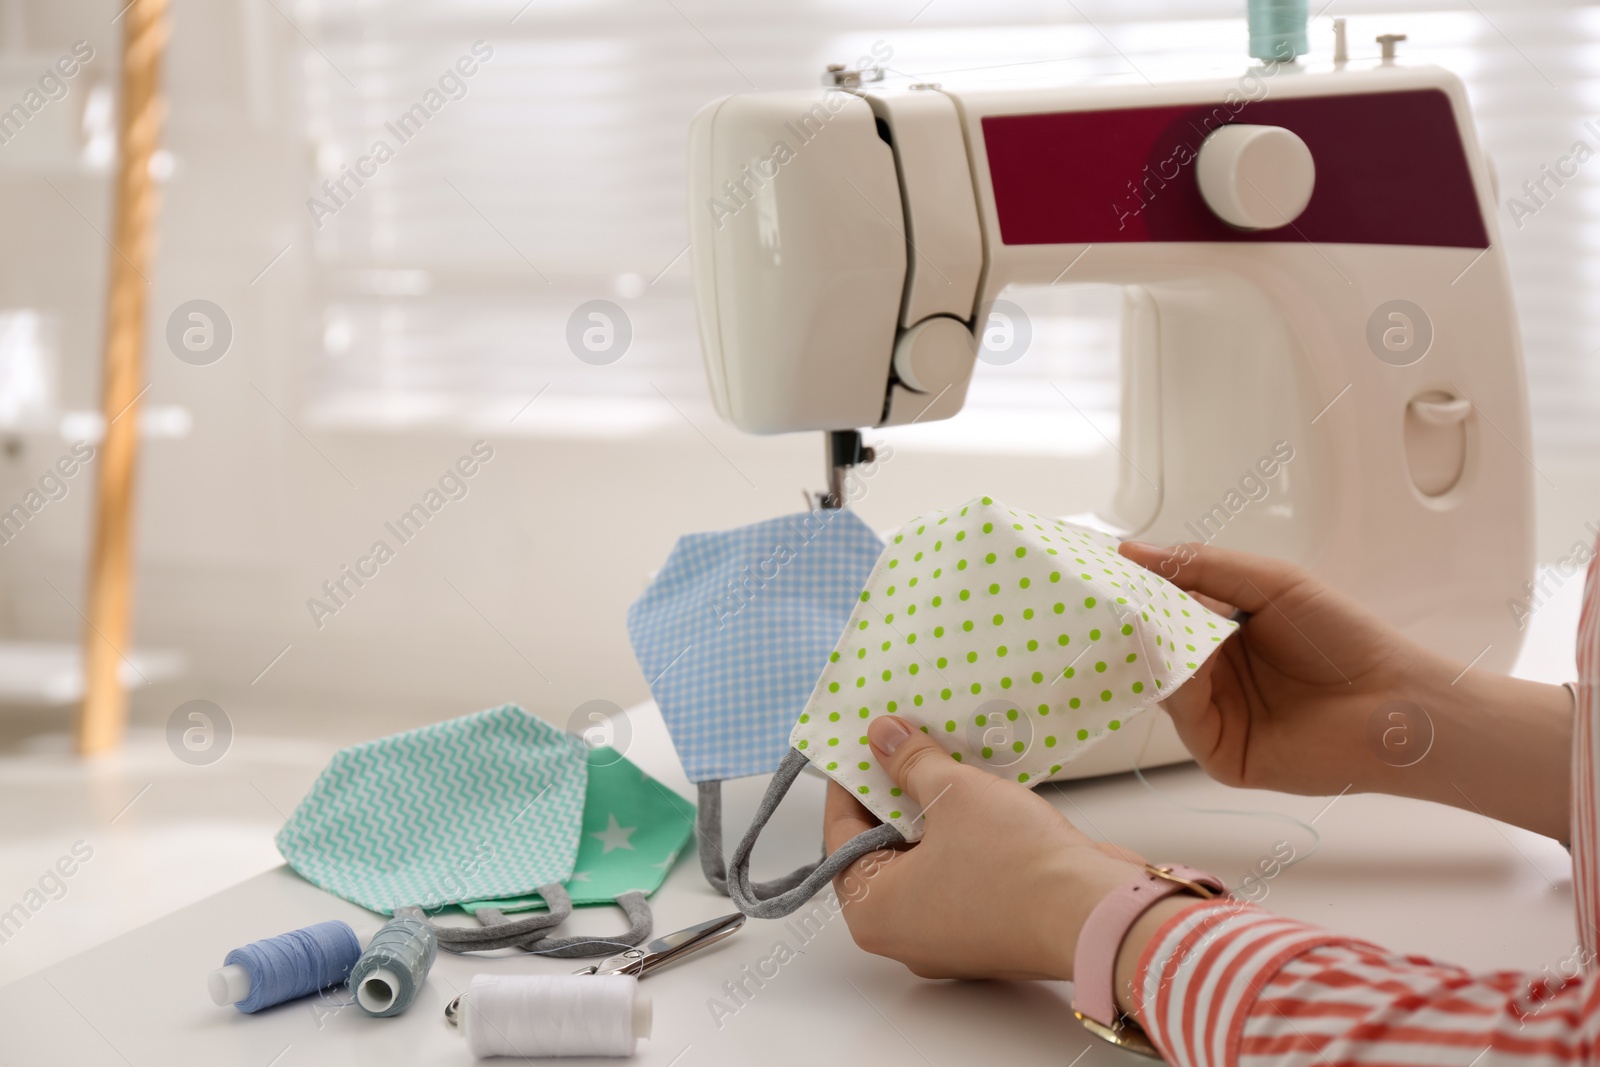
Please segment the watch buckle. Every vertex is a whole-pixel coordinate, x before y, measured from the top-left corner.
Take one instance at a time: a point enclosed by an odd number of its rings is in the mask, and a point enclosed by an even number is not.
[[[1146,862],[1144,869],[1149,875],[1175,884],[1204,900],[1216,899],[1220,894],[1210,887],[1198,882],[1178,876],[1170,866],[1156,866]]]
[[[1134,1053],[1159,1060],[1161,1055],[1140,1026],[1119,1012],[1112,1025],[1108,1026],[1075,1010],[1074,1015],[1089,1032],[1107,1042]]]

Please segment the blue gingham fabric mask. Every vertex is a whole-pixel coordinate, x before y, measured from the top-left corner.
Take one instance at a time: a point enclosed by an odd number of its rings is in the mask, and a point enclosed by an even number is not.
[[[680,538],[650,586],[628,611],[627,624],[631,642],[688,778],[699,788],[698,824],[702,868],[713,887],[726,894],[721,825],[721,781],[775,771],[789,749],[788,732],[812,691],[881,552],[883,543],[853,512],[843,509],[798,513],[723,532],[690,534]],[[797,883],[810,871],[808,866],[771,884],[773,889]]]

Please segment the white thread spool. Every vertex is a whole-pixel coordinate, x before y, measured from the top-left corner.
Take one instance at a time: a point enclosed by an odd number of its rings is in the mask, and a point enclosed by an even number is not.
[[[637,1038],[650,1036],[652,1020],[651,1000],[637,995],[637,978],[624,975],[592,976],[566,975],[476,975],[461,1005],[460,1027],[475,1057],[632,1056]]]

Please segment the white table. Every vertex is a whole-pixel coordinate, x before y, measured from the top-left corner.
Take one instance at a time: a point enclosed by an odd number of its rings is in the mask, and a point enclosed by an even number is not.
[[[1553,966],[1572,951],[1574,938],[1568,857],[1558,844],[1468,812],[1386,797],[1344,796],[1336,801],[1227,790],[1187,765],[1149,773],[1153,793],[1130,774],[1042,790],[1092,836],[1114,838],[1152,858],[1201,865],[1236,883],[1283,840],[1303,855],[1312,847],[1304,829],[1271,818],[1199,814],[1186,808],[1229,808],[1313,819],[1324,840],[1316,854],[1268,883],[1267,907],[1400,949],[1480,968]],[[423,995],[405,1016],[380,1020],[316,997],[248,1016],[209,1003],[204,977],[236,945],[330,918],[347,920],[365,942],[383,920],[321,891],[280,867],[0,990],[0,1064],[300,1067],[309,1064],[469,1064],[466,1045],[442,1023],[442,1007],[479,972],[560,973],[577,965],[519,955],[489,960],[442,955]],[[1066,1064],[1092,1043],[1071,1016],[1067,983],[934,982],[917,979],[897,964],[856,950],[840,917],[804,945],[786,921],[750,921],[738,935],[647,980],[641,988],[655,999],[655,1030],[635,1058],[641,1064],[806,1064],[840,1058],[885,1064]],[[804,775],[757,854],[758,877],[787,869],[816,855],[823,783]],[[707,887],[689,849],[653,902],[658,933],[733,910]],[[630,757],[668,785],[690,794],[653,708],[634,709]],[[804,951],[741,1003],[729,998],[724,984],[739,980],[781,940]],[[751,779],[728,787],[729,836],[740,832],[765,783]],[[622,925],[616,909],[583,909],[565,931],[604,933]],[[737,1011],[714,1022],[713,997]],[[1103,1047],[1093,1062],[1115,1061],[1125,1055]]]

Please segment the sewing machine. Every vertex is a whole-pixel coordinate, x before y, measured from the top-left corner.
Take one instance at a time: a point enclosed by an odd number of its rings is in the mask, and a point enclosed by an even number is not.
[[[1124,286],[1120,484],[1103,519],[1125,535],[1162,544],[1199,540],[1295,560],[1418,639],[1485,670],[1508,670],[1522,641],[1514,603],[1532,574],[1532,468],[1522,354],[1490,176],[1460,80],[1441,68],[1400,66],[1394,60],[1313,70],[1291,63],[1216,81],[948,91],[934,84],[880,89],[862,72],[831,69],[834,89],[737,94],[709,104],[692,123],[690,207],[698,317],[712,393],[720,414],[751,434],[831,430],[833,479],[857,457],[854,430],[951,418],[962,409],[990,305],[1007,287],[1096,282]],[[1175,758],[1167,737],[1143,761]],[[1090,759],[1083,773],[1119,769]]]

